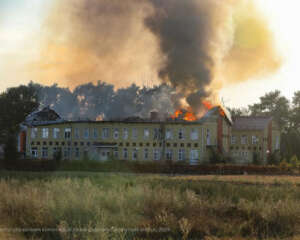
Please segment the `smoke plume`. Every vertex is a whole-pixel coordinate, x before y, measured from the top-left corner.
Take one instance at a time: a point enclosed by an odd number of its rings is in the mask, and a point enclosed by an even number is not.
[[[269,29],[266,21],[250,0],[130,0],[126,1],[114,0],[66,0],[56,1],[46,22],[40,60],[31,67],[43,70],[37,72],[37,78],[48,84],[53,81],[58,81],[60,85],[66,85],[73,88],[80,84],[88,82],[95,82],[100,79],[121,88],[134,83],[140,86],[144,85],[146,79],[151,79],[152,84],[158,81],[169,84],[176,89],[177,93],[196,111],[201,107],[201,100],[217,95],[217,91],[225,85],[260,77],[273,73],[279,68],[281,63],[274,46],[273,35]],[[173,104],[178,105],[181,101],[176,97]]]

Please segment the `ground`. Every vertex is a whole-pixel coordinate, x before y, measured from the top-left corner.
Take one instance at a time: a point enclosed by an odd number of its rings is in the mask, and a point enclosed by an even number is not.
[[[66,172],[40,173],[10,172],[0,172],[0,217],[5,220],[5,224],[0,224],[2,230],[7,228],[11,231],[0,231],[0,239],[67,239],[297,239],[300,234],[300,177],[282,176],[251,176],[247,175],[235,176],[181,176],[104,173]],[[19,229],[24,229],[21,233],[13,232]]]

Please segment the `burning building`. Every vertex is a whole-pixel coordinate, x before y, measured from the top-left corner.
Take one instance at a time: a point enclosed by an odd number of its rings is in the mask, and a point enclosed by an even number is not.
[[[121,160],[160,161],[166,160],[181,161],[191,164],[197,164],[209,162],[212,151],[217,151],[225,155],[232,156],[237,163],[251,163],[255,154],[266,162],[268,154],[280,148],[280,134],[277,124],[270,118],[264,118],[244,117],[233,120],[227,110],[220,106],[207,106],[207,112],[199,119],[191,111],[177,110],[173,116],[161,118],[158,113],[152,112],[148,119],[136,118],[128,118],[123,120],[95,121],[66,121],[59,118],[43,121],[27,121],[25,133],[26,140],[20,148],[24,151],[27,157],[50,159],[60,150],[64,159],[82,159],[87,157],[97,160],[117,159]],[[51,111],[49,108],[42,111]]]

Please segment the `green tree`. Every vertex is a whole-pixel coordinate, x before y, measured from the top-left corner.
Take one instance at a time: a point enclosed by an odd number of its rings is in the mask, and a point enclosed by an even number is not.
[[[275,90],[275,91],[267,93],[264,96],[260,97],[260,102],[252,105],[249,105],[249,109],[250,111],[252,116],[272,116],[282,130],[289,126],[290,114],[290,106],[288,99],[281,95],[281,93],[279,90]]]
[[[6,158],[17,158],[16,139],[17,135],[19,131],[20,124],[24,121],[27,115],[38,108],[38,100],[36,91],[34,87],[30,86],[22,86],[17,87],[8,89],[0,95],[0,143],[5,145],[5,152]]]

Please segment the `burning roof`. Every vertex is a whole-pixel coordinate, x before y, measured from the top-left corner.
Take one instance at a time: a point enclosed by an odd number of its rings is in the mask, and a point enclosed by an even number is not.
[[[53,110],[48,106],[40,110],[38,110],[33,112],[29,115],[26,118],[23,124],[25,125],[29,125],[29,126],[41,123],[43,124],[48,123],[52,123],[63,122],[64,120]]]

